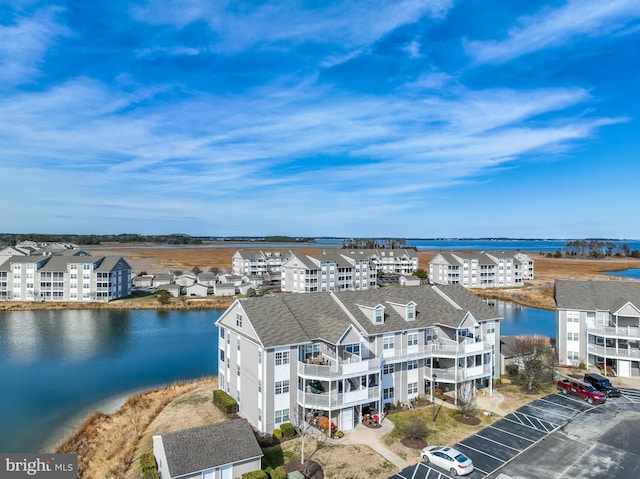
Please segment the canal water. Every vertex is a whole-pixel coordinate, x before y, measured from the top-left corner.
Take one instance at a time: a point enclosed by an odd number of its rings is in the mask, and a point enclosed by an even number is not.
[[[113,413],[129,394],[178,380],[191,379],[217,374],[217,329],[214,323],[224,310],[172,311],[140,311],[78,310],[74,311],[27,311],[0,313],[0,376],[2,380],[2,393],[0,397],[0,452],[39,452],[47,450],[55,439],[63,437],[88,414],[96,410]],[[553,312],[525,308],[512,303],[495,301],[492,305],[505,317],[501,329],[503,335],[536,334],[555,336],[555,317]]]
[[[64,434],[64,427],[78,422],[98,405],[109,408],[110,404],[131,393],[180,380],[217,375],[217,332],[214,321],[222,314],[223,310],[195,311],[140,311],[77,310],[73,311],[29,311],[0,313],[0,377],[3,383],[0,398],[0,452],[42,452],[54,437]]]

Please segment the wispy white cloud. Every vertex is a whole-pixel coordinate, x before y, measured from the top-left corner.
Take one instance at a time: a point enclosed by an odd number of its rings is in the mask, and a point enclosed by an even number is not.
[[[632,33],[636,31],[640,17],[640,3],[636,0],[570,0],[559,8],[554,9],[547,7],[532,15],[520,18],[518,26],[511,28],[504,40],[466,41],[466,50],[475,61],[481,63],[502,63],[523,55],[548,48],[561,47],[580,38]]]
[[[0,79],[0,89],[34,81],[40,76],[41,60],[56,37],[69,34],[68,30],[56,21],[56,15],[62,11],[60,7],[48,7],[37,11],[33,16],[24,16],[18,13],[13,17],[7,17],[4,23],[0,24]]]

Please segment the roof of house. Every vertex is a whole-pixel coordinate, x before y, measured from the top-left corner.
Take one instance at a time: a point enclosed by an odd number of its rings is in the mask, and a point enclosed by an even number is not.
[[[640,282],[629,280],[555,280],[554,296],[557,308],[562,309],[591,310],[616,311],[629,301],[640,308]]]
[[[460,285],[443,286],[409,286],[402,288],[385,288],[370,290],[292,295],[281,295],[239,299],[240,303],[265,348],[304,343],[319,339],[335,344],[351,325],[369,335],[374,335],[436,325],[457,327],[470,311],[478,321],[499,318],[494,310]],[[378,304],[385,305],[385,321],[381,324],[373,324],[359,306],[373,307]],[[411,301],[416,302],[416,319],[409,324],[389,303],[407,304]],[[278,328],[273,327],[274,318],[278,318]]]
[[[162,435],[162,440],[171,476],[179,476],[220,466],[235,463],[254,458],[262,457],[263,455],[251,427],[246,419],[236,419],[215,424],[182,430]]]

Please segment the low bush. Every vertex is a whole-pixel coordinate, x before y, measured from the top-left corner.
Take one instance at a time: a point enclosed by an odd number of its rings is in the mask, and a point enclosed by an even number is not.
[[[213,390],[213,401],[214,405],[220,409],[223,413],[228,414],[236,413],[239,409],[238,404],[231,396],[221,389]]]
[[[294,427],[291,423],[285,423],[281,424],[280,428],[284,437],[291,437],[295,436],[296,432],[296,431]]]
[[[149,452],[150,453],[145,453],[140,456],[140,466],[143,473],[149,470],[153,470],[157,471],[157,465],[156,460],[153,454]]]
[[[407,422],[404,426],[404,436],[408,438],[417,438],[421,439],[427,436],[429,431],[426,425],[423,421],[418,420],[415,418]]]
[[[281,429],[277,428],[273,430],[272,436],[276,439],[280,439],[283,437],[283,433]]]
[[[513,364],[509,364],[505,366],[505,370],[509,377],[514,377],[518,376],[518,373],[519,369],[517,365]]]
[[[160,479],[159,472],[155,469],[151,470],[147,470],[143,472],[142,479]]]
[[[267,473],[263,470],[258,470],[242,474],[242,479],[268,479],[268,477]]]
[[[270,478],[273,479],[286,479],[287,475],[285,471],[284,470],[283,466],[277,466],[270,474]]]

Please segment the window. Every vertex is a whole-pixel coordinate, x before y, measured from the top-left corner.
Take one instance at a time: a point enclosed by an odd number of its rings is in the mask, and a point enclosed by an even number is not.
[[[349,344],[345,345],[345,348],[346,352],[359,356],[360,354],[360,344],[358,343],[352,343],[354,344]]]
[[[375,323],[378,324],[383,322],[384,317],[384,313],[383,309],[379,307],[380,308],[376,308],[375,313]]]
[[[262,350],[258,350],[258,364],[262,364]]]
[[[220,337],[223,338],[225,337],[225,332],[224,328],[220,328]]]
[[[83,270],[86,271],[90,271],[91,269],[91,265],[89,264],[83,264]]]
[[[579,312],[568,312],[567,315],[567,322],[570,323],[579,323]]]
[[[238,313],[236,315],[236,326],[240,328],[242,328],[243,320],[242,314]]]
[[[413,333],[408,333],[407,338],[407,345],[410,346],[417,346],[418,344],[418,333],[416,332],[411,332]]]
[[[395,371],[395,365],[393,364],[385,364],[383,367],[383,374],[393,374]]]
[[[579,333],[575,333],[569,332],[568,335],[568,340],[571,341],[579,341]]]
[[[387,336],[383,337],[383,349],[386,350],[393,350],[395,347],[395,340],[394,336],[390,335],[392,336]]]
[[[407,320],[410,321],[414,320],[415,318],[415,305],[413,304],[409,304],[407,307]]]
[[[260,408],[258,408],[258,421],[261,422],[262,420],[262,409]]]
[[[237,367],[237,376],[240,376],[241,374],[241,369],[239,365]]]
[[[392,387],[390,388],[385,388],[383,391],[383,400],[393,400],[394,398],[394,388]]]
[[[407,369],[409,370],[413,370],[418,368],[418,361],[416,360],[411,360],[407,362]]]
[[[262,381],[260,380],[258,380],[258,392],[261,393],[262,391]]]
[[[567,359],[572,360],[579,360],[579,353],[574,351],[568,351],[567,354]]]
[[[284,380],[282,381],[276,381],[275,384],[275,393],[276,395],[280,394],[284,394],[289,392],[289,380]]]
[[[407,392],[409,396],[410,395],[417,394],[418,392],[418,384],[417,382],[413,382],[408,384]]]
[[[225,351],[222,349],[220,349],[220,361],[223,362],[225,361]]]
[[[278,410],[275,411],[275,423],[278,424],[284,423],[289,421],[289,410],[287,407],[286,409]]]
[[[275,353],[275,364],[276,366],[289,364],[289,351],[281,351]]]
[[[239,336],[237,339],[237,350],[240,351],[241,349],[241,339]]]
[[[425,339],[427,342],[435,340],[438,338],[437,333],[435,328],[427,328],[425,331]]]
[[[495,322],[493,321],[488,321],[486,324],[486,333],[489,334],[494,334],[495,332]]]

